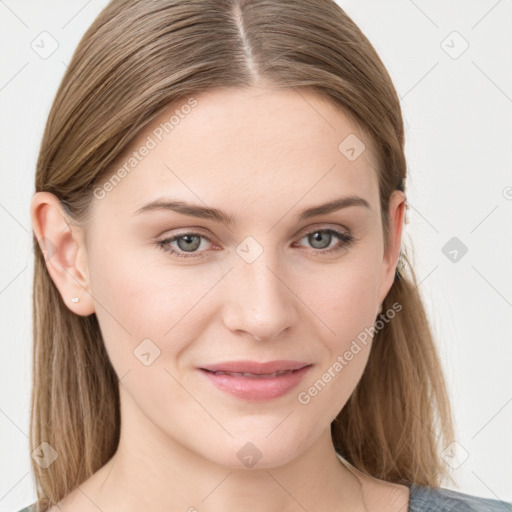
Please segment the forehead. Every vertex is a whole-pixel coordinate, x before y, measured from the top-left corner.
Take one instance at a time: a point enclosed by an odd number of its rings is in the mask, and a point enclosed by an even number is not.
[[[307,195],[310,203],[330,193],[334,197],[341,193],[363,195],[369,199],[377,194],[377,165],[372,142],[350,119],[323,97],[308,90],[276,90],[252,87],[244,89],[227,89],[204,92],[174,104],[163,112],[139,134],[113,168],[114,172],[124,168],[123,177],[108,194],[109,202],[119,208],[134,211],[146,201],[167,193],[175,197],[222,207],[218,202],[228,199],[233,207],[244,207],[248,201],[279,199],[290,206]]]

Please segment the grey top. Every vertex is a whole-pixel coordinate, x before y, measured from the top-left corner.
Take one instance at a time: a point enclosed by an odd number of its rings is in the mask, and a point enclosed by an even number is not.
[[[443,488],[434,488],[412,484],[410,487],[410,499],[408,512],[512,512],[512,503],[479,497]],[[19,511],[20,512],[36,512],[35,503]]]
[[[479,497],[443,488],[434,488],[412,484],[410,487],[410,500],[408,512],[512,512],[512,502],[507,502],[503,501]]]

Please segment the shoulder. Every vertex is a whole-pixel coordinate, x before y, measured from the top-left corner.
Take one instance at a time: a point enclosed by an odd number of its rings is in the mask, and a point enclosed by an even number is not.
[[[413,484],[410,488],[410,505],[409,512],[512,512],[512,503],[503,501],[479,497],[443,488],[435,488]]]

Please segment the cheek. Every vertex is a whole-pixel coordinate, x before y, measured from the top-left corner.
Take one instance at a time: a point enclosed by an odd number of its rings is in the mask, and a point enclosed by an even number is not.
[[[311,405],[311,410],[315,410],[315,414],[321,414],[327,420],[336,416],[347,401],[360,379],[366,366],[371,348],[373,328],[376,318],[378,279],[377,267],[374,260],[361,256],[357,261],[329,271],[330,278],[324,286],[317,285],[324,280],[311,279],[303,286],[302,296],[308,297],[307,304],[318,320],[317,332],[322,333],[318,340],[322,342],[324,354],[316,371],[301,388],[303,401],[299,395],[298,400],[302,405]]]
[[[92,291],[96,301],[96,311],[108,356],[119,379],[127,401],[132,402],[157,424],[158,417],[172,423],[174,434],[187,437],[186,423],[193,417],[203,417],[204,411],[193,401],[185,388],[178,383],[184,379],[181,370],[175,363],[187,349],[191,341],[199,337],[202,325],[199,320],[207,303],[201,300],[218,280],[214,275],[202,277],[183,267],[172,270],[141,264],[142,258],[101,258],[102,264],[95,266],[91,276]],[[169,419],[176,417],[176,411],[180,411],[181,419],[175,422]],[[127,415],[131,409],[126,408]]]
[[[134,251],[120,251],[115,258],[109,255],[116,254],[112,242],[110,247],[97,251],[90,259],[90,270],[91,290],[95,301],[96,313],[102,332],[106,349],[119,376],[140,362],[136,357],[139,352],[144,354],[149,351],[157,366],[166,360],[169,366],[179,355],[189,341],[196,338],[202,325],[200,320],[207,309],[210,314],[213,288],[222,276],[222,269],[206,272],[196,267],[166,265],[160,262],[155,265],[155,259],[144,264],[144,256]]]
[[[324,333],[323,337],[330,340],[329,345],[333,348],[341,349],[362,331],[374,323],[377,304],[378,274],[375,264],[369,259],[360,258],[353,264],[349,264],[337,267],[333,266],[328,270],[323,278],[318,275],[302,281],[303,284],[299,296],[307,298],[303,301],[319,320],[319,332]]]
[[[370,282],[366,283],[359,279],[346,278],[341,285],[318,300],[320,310],[323,304],[324,309],[320,314],[322,322],[330,329],[319,327],[325,333],[321,338],[323,346],[319,351],[324,351],[315,372],[307,379],[298,391],[297,398],[302,413],[309,417],[316,417],[320,425],[326,425],[334,419],[344,407],[363,375],[371,351],[373,327],[375,320],[375,293]]]

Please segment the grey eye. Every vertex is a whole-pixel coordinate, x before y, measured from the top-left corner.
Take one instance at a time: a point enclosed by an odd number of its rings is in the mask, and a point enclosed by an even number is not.
[[[329,246],[331,242],[332,238],[332,234],[327,231],[318,230],[314,232],[307,235],[308,241],[311,243],[312,247],[319,249],[323,249]]]
[[[189,234],[188,234],[176,237],[176,242],[180,250],[187,251],[194,251],[200,246],[201,240],[201,236]]]

